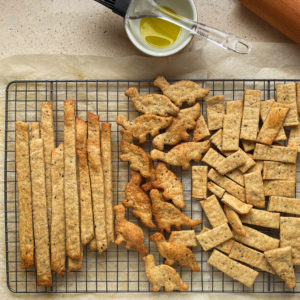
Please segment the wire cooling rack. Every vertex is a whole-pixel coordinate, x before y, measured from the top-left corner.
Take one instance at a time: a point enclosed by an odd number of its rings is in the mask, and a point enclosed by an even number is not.
[[[36,275],[33,267],[27,270],[21,270],[20,263],[18,236],[18,196],[15,167],[15,121],[19,120],[29,122],[40,121],[40,109],[42,101],[53,101],[56,142],[57,146],[63,139],[63,102],[67,99],[76,99],[77,114],[80,118],[87,119],[87,112],[91,111],[99,114],[101,121],[107,121],[112,123],[113,176],[113,192],[115,205],[124,199],[124,190],[129,178],[128,164],[118,160],[120,135],[115,121],[118,114],[125,114],[131,120],[138,114],[123,92],[130,86],[135,86],[143,94],[157,91],[152,85],[152,81],[13,81],[7,86],[6,95],[5,160],[5,201],[6,263],[7,285],[12,292],[19,293],[79,293],[96,292],[100,293],[115,292],[148,292],[152,289],[145,276],[144,265],[139,254],[133,251],[128,251],[122,246],[111,245],[108,251],[100,255],[85,248],[84,252],[83,269],[77,272],[67,272],[63,278],[53,272],[53,288],[37,287],[36,282]],[[298,286],[293,290],[289,290],[279,278],[264,272],[260,273],[253,287],[249,289],[208,265],[207,261],[210,254],[201,250],[199,246],[192,249],[201,268],[201,272],[192,272],[186,268],[176,268],[183,280],[188,283],[190,292],[232,292],[263,293],[300,292],[300,267],[295,267]],[[275,84],[286,81],[267,80],[196,80],[199,84],[211,90],[210,95],[224,94],[227,100],[243,98],[243,92],[245,88],[262,90],[263,99],[274,98]],[[198,200],[191,198],[191,168],[187,171],[182,171],[177,168],[171,168],[181,179],[184,187],[184,196],[187,207],[183,212],[193,219],[203,219],[203,226],[209,226],[207,219],[203,213]],[[145,243],[150,252],[155,255],[156,263],[163,263],[162,259],[158,254],[156,247],[147,237],[153,232],[143,227],[146,239]],[[140,224],[127,209],[127,218],[131,221]],[[148,152],[151,148],[151,142],[147,141],[145,148]],[[205,107],[201,101],[202,112],[205,116]],[[201,225],[195,228],[197,234],[201,229]],[[278,230],[271,234],[278,237]],[[297,183],[300,176],[297,170]]]

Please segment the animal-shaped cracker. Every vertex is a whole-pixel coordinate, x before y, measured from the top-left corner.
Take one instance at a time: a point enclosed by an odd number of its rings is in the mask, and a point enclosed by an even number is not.
[[[150,177],[145,179],[145,183],[141,186],[143,190],[147,192],[148,191],[152,189],[153,187],[153,183],[156,179],[155,168],[153,164],[153,160],[152,160],[150,155],[149,154],[150,162],[150,172],[151,176]]]
[[[182,166],[182,169],[185,170],[189,169],[191,160],[194,160],[195,162],[199,162],[201,158],[203,153],[209,150],[210,144],[208,140],[203,142],[189,142],[180,144],[173,148],[168,152],[166,153],[155,149],[151,151],[151,158],[154,160],[158,160],[163,161],[171,165],[176,166]]]
[[[175,145],[182,141],[188,141],[190,136],[187,130],[193,130],[196,126],[196,121],[199,117],[201,113],[200,104],[198,103],[191,107],[180,110],[179,114],[173,120],[172,124],[167,128],[165,132],[156,136],[153,140],[153,146],[158,149],[162,151],[164,149],[164,145]]]
[[[117,236],[115,242],[118,246],[124,241],[126,241],[125,249],[133,249],[142,254],[148,254],[148,250],[144,247],[144,234],[141,228],[135,224],[130,222],[126,220],[125,215],[125,207],[121,204],[114,206],[115,216],[115,231]]]
[[[193,220],[189,218],[185,215],[171,203],[165,202],[160,192],[156,189],[152,189],[150,193],[152,204],[152,212],[154,216],[157,225],[162,233],[165,229],[169,234],[171,231],[171,227],[174,226],[178,230],[180,230],[182,225],[189,226],[197,226],[203,222],[200,220]]]
[[[163,76],[158,76],[153,83],[153,85],[161,89],[164,95],[170,98],[176,105],[176,106],[181,107],[185,102],[189,105],[193,105],[197,99],[201,99],[209,94],[210,90],[202,88],[196,83],[191,81],[178,81],[171,85],[168,82]]]
[[[152,286],[152,291],[155,292],[160,291],[161,287],[165,287],[165,292],[172,292],[173,290],[184,291],[188,290],[188,285],[184,283],[175,269],[169,266],[164,264],[156,266],[154,256],[151,254],[143,257],[142,259],[145,263],[146,276]]]
[[[122,140],[121,139],[120,150],[121,150],[120,159],[121,161],[125,161],[130,163],[130,168],[136,171],[139,171],[143,177],[147,178],[151,177],[151,159],[147,153],[141,148],[133,144],[133,137],[130,131],[126,130],[121,130]]]
[[[143,224],[149,228],[154,228],[156,227],[152,220],[151,201],[149,197],[144,192],[140,187],[142,181],[142,177],[139,172],[131,171],[129,176],[131,176],[130,181],[126,186],[125,191],[126,199],[122,201],[123,205],[127,208],[133,207],[132,213],[135,217],[140,218]]]
[[[129,122],[124,115],[118,115],[117,120],[117,124],[122,126],[124,129],[128,130],[132,133],[133,137],[139,139],[139,143],[145,143],[148,133],[153,137],[158,135],[160,130],[169,127],[172,122],[173,117],[162,117],[150,114],[145,114],[140,116]]]
[[[158,162],[155,173],[156,175],[156,181],[153,182],[153,186],[158,189],[162,189],[164,190],[163,195],[164,198],[168,200],[172,200],[175,206],[180,207],[178,208],[184,209],[186,206],[184,201],[183,188],[182,184],[178,177],[172,172],[167,168],[166,164],[162,162]]]
[[[152,114],[160,116],[166,116],[170,115],[175,116],[179,113],[179,108],[175,105],[172,102],[169,98],[163,95],[159,94],[150,94],[143,96],[140,95],[138,91],[135,87],[130,87],[124,94],[129,97],[138,112],[148,114]]]
[[[190,267],[192,271],[200,272],[200,268],[197,263],[194,255],[192,251],[183,244],[176,242],[167,242],[165,238],[161,233],[157,232],[150,236],[150,240],[155,243],[159,252],[161,256],[165,258],[165,264],[172,266],[176,262],[182,267],[186,266]]]

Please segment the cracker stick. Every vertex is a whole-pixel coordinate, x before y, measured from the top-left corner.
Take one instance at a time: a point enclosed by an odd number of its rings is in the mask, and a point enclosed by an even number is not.
[[[296,100],[297,104],[297,110],[299,115],[300,113],[300,82],[297,82],[296,85],[296,92],[297,96]]]
[[[273,142],[276,138],[279,132],[279,131],[282,127],[284,121],[289,110],[289,107],[283,104],[275,103],[274,103],[271,108],[269,113],[258,135],[257,140],[258,142],[263,144],[272,145]]]
[[[203,140],[205,138],[210,136],[210,133],[204,118],[202,114],[201,114],[197,121],[196,126],[193,133],[193,141],[196,142]]]
[[[261,95],[261,91],[259,90],[248,90],[246,89],[244,93],[244,100],[243,115],[241,127],[240,138],[245,140],[252,141],[256,141],[257,135],[259,128],[260,103]]]
[[[196,237],[195,232],[194,230],[183,230],[179,231],[172,231],[169,238],[169,242],[173,242],[182,243],[187,247],[196,247],[197,245]]]
[[[267,261],[263,253],[260,252],[243,245],[243,244],[236,242],[234,242],[230,252],[229,257],[235,260],[245,263],[249,265],[257,268],[263,271],[270,272],[268,273],[274,274],[276,274],[275,273]]]
[[[288,147],[295,147],[299,153],[300,151],[300,125],[296,125],[298,126],[293,126],[291,129],[288,142]]]
[[[242,145],[245,152],[249,152],[253,150],[254,150],[256,143],[257,142],[251,141],[242,140]]]
[[[226,223],[228,222],[223,210],[217,199],[213,194],[212,196],[211,196],[204,200],[200,201],[201,206],[205,213],[212,227],[216,227]]]
[[[192,197],[201,199],[206,198],[207,192],[207,177],[208,167],[206,166],[193,166],[192,169]]]
[[[243,226],[246,232],[246,236],[245,237],[238,235],[235,233],[233,233],[235,240],[236,240],[246,245],[259,250],[261,251],[265,251],[277,248],[279,247],[279,240],[269,236],[259,231],[254,229],[247,226]]]
[[[208,129],[211,130],[217,130],[223,127],[224,107],[224,96],[222,95],[217,95],[219,96],[214,96],[207,99],[206,102],[206,109],[207,117]]]
[[[15,125],[16,131],[16,168],[17,178],[18,194],[19,228],[19,237],[21,260],[21,268],[25,269],[33,265],[34,261],[34,248],[32,210],[31,181],[30,168],[29,145],[29,127],[28,123],[17,121]]]
[[[254,159],[257,160],[267,160],[283,162],[288,163],[296,163],[297,153],[297,149],[292,147],[276,146],[275,145],[269,146],[261,144],[256,144],[256,146],[254,152]]]
[[[200,234],[196,236],[197,240],[205,252],[213,248],[230,239],[233,237],[232,233],[227,223],[225,223],[210,230],[206,232]]]
[[[251,210],[252,206],[241,201],[235,197],[225,192],[221,200],[222,202],[231,208],[239,214],[247,214]]]
[[[222,140],[223,130],[221,129],[219,130],[214,134],[210,137],[210,140],[212,144],[216,146],[218,150],[222,152]]]
[[[80,226],[79,203],[77,179],[76,150],[76,137],[75,114],[75,100],[66,100],[64,103],[64,173],[64,179],[65,207],[66,229],[66,253],[68,257],[75,259],[80,259]]]
[[[31,169],[32,191],[33,219],[35,247],[35,257],[37,276],[37,286],[52,286],[52,279],[50,263],[49,234],[48,228],[47,209],[45,174],[45,168],[43,144],[43,140],[36,138],[30,141],[30,163]]]
[[[82,269],[83,261],[83,247],[81,244],[81,248],[80,257],[79,259],[74,259],[68,258],[68,271],[80,271],[78,270]]]
[[[210,179],[227,191],[229,193],[236,197],[240,200],[244,202],[245,200],[245,190],[244,188],[228,178],[219,174],[213,169],[211,169],[208,174],[208,178]]]
[[[224,207],[224,211],[226,215],[228,221],[231,226],[233,231],[237,233],[238,235],[245,236],[246,234],[239,216],[234,210],[229,207],[230,206],[225,205]]]
[[[43,139],[44,145],[45,168],[46,176],[46,188],[47,206],[47,210],[49,228],[51,231],[51,222],[52,200],[51,177],[51,161],[52,151],[55,147],[54,127],[53,120],[53,103],[50,101],[46,102],[42,102],[41,107],[41,138]]]
[[[222,145],[222,149],[225,151],[234,151],[238,150],[239,146],[239,140],[241,123],[243,110],[243,100],[236,100],[234,101],[226,101],[226,113],[224,116],[223,126]]]
[[[40,137],[40,123],[38,122],[34,122],[32,123],[31,124],[31,139],[39,139]]]
[[[300,199],[292,198],[281,197],[271,196],[269,200],[268,207],[268,211],[275,212],[281,212],[285,213],[292,214],[300,215]]]
[[[248,214],[241,216],[241,219],[242,223],[259,226],[269,228],[277,229],[279,228],[279,224],[280,214],[278,213],[274,213],[263,210],[256,209],[252,208]]]
[[[208,190],[219,198],[222,198],[223,194],[224,196],[225,190],[213,182],[211,181],[207,183],[207,186]]]
[[[92,193],[93,205],[94,221],[96,242],[97,244],[97,249],[100,254],[107,249],[106,222],[106,210],[105,206],[104,185],[103,172],[101,158],[100,139],[99,116],[89,112],[88,117],[88,138],[87,142],[88,156]]]
[[[63,276],[65,271],[65,212],[64,189],[64,151],[63,153],[64,146],[62,142],[58,147],[52,150],[51,171],[52,202],[51,227],[50,233],[51,241],[51,270],[52,270]]]
[[[286,181],[282,180],[271,180],[269,181],[265,181],[263,182],[264,186],[264,192],[265,196],[277,196],[290,197],[294,197],[296,184],[295,180]]]
[[[255,162],[250,154],[248,154],[241,150],[241,155],[244,156],[245,161],[247,161],[243,165],[239,167],[239,170],[243,173],[247,172],[249,169],[255,165]]]
[[[263,164],[263,179],[266,180],[276,180],[274,179],[282,180],[295,179],[296,177],[296,164],[283,163],[279,162],[268,161],[264,161]]]
[[[230,277],[240,282],[250,288],[253,286],[254,282],[259,274],[258,272],[250,268],[231,259],[217,250],[213,250],[213,252],[209,258],[208,263],[224,273]]]
[[[294,126],[298,125],[298,115],[297,111],[296,92],[296,87],[294,82],[290,82],[292,83],[280,84],[276,84],[275,88],[276,88],[277,103],[281,103],[287,105],[290,109],[286,117],[284,122],[284,126]]]
[[[246,200],[247,204],[251,204],[256,207],[263,208],[265,207],[265,202],[264,187],[261,172],[259,171],[255,171],[244,175],[245,186]]]
[[[106,215],[106,226],[107,242],[109,246],[109,243],[114,241],[114,230],[113,207],[112,183],[112,166],[111,133],[111,123],[101,123],[101,151],[103,168],[104,182],[105,199]]]

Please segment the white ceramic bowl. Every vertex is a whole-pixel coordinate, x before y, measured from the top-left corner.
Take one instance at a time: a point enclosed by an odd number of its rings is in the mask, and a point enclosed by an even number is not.
[[[127,20],[125,23],[125,29],[128,36],[131,42],[141,51],[149,55],[158,57],[162,57],[172,55],[178,52],[184,48],[192,39],[193,35],[186,31],[187,30],[182,29],[180,34],[176,41],[171,46],[164,48],[157,48],[152,46],[146,42],[140,33],[140,20]],[[161,0],[157,2],[161,5],[168,7],[175,11],[178,14],[184,16],[193,20],[197,22],[197,12],[196,7],[193,0]],[[140,0],[138,1],[144,1]]]

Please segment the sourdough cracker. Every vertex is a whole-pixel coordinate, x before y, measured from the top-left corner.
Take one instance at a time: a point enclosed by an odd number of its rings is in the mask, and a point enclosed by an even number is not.
[[[172,231],[169,238],[169,242],[173,242],[180,243],[184,244],[186,247],[196,247],[197,245],[196,237],[195,232],[194,230],[182,230],[180,231]]]
[[[228,221],[231,226],[233,231],[237,233],[238,235],[245,236],[246,234],[239,216],[234,210],[229,207],[230,206],[225,205],[224,207],[224,211],[226,215]]]
[[[208,128],[203,115],[201,114],[197,121],[196,126],[193,132],[193,141],[197,142],[202,140],[205,138],[210,136],[210,132]]]
[[[74,259],[68,258],[68,271],[80,271],[78,270],[82,269],[83,263],[83,248],[81,244],[81,255],[79,259]]]
[[[208,190],[219,198],[222,198],[223,194],[224,196],[225,190],[213,182],[211,181],[207,183],[207,186]]]
[[[31,139],[39,139],[41,135],[40,132],[40,122],[32,122],[31,125]]]
[[[217,95],[206,99],[206,109],[208,128],[210,130],[217,130],[222,128],[223,127],[224,109],[224,96],[222,95]]]
[[[241,219],[242,223],[259,226],[268,228],[279,229],[280,214],[279,213],[275,213],[263,210],[256,209],[252,208],[248,214],[241,216]]]
[[[300,215],[300,199],[293,198],[281,197],[271,196],[269,200],[268,207],[268,211],[275,212],[279,212],[283,213]]]
[[[265,196],[277,196],[290,197],[294,197],[295,193],[295,190],[296,182],[293,180],[286,181],[282,180],[271,180],[269,181],[264,181],[264,192]]]
[[[296,125],[298,126],[293,126],[291,129],[288,142],[288,147],[292,147],[296,148],[299,153],[300,151],[300,125]]]
[[[245,164],[243,164],[243,165],[239,167],[239,170],[243,173],[245,173],[251,168],[255,165],[255,163],[254,159],[250,155],[246,153],[242,150],[240,148],[238,148],[242,151],[240,152],[242,156],[243,156],[245,160]]]
[[[256,207],[263,208],[265,207],[265,202],[264,187],[261,172],[259,171],[255,171],[244,175],[245,186],[246,202]]]
[[[223,155],[222,155],[212,148],[210,148],[206,153],[202,159],[202,161],[206,163],[208,165],[214,168],[216,168],[218,164],[220,164],[225,159]]]
[[[252,206],[243,202],[235,197],[225,192],[221,200],[222,202],[231,208],[239,214],[247,214],[251,210]]]
[[[227,173],[226,176],[228,177],[243,187],[245,186],[243,173],[238,169],[234,169],[233,171]]]
[[[245,174],[251,174],[249,173],[255,172],[257,171],[261,173],[263,169],[263,167],[264,161],[255,161],[255,165],[248,170]]]
[[[242,140],[242,145],[245,152],[249,152],[253,150],[254,150],[256,143],[257,142],[252,141]]]
[[[211,143],[216,146],[218,150],[222,152],[223,151],[222,148],[222,140],[223,130],[221,129],[219,129],[216,133],[211,136],[210,139]]]
[[[296,177],[296,164],[285,163],[270,161],[267,161],[263,162],[263,179],[266,180],[282,180],[295,179]]]
[[[208,167],[206,166],[193,166],[192,169],[192,197],[195,198],[203,199],[206,198],[207,194],[207,177]]]

